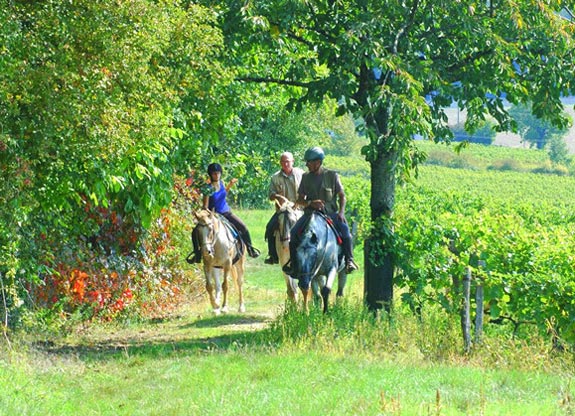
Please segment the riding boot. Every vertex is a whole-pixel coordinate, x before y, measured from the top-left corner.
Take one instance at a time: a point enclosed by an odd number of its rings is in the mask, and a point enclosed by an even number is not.
[[[261,254],[259,250],[252,245],[251,238],[249,231],[245,231],[241,236],[242,239],[246,245],[247,251],[249,256],[253,258],[257,258]]]
[[[189,256],[191,261],[188,262],[192,263],[200,263],[201,261],[201,252],[199,240],[197,233],[197,228],[194,228],[192,232],[193,252],[193,257]]]
[[[268,257],[264,261],[265,264],[276,264],[279,262],[275,245],[275,238],[274,233],[278,226],[278,217],[276,212],[270,219],[266,225],[265,236],[265,240],[267,240],[268,248]]]
[[[279,261],[276,250],[275,239],[273,236],[268,236],[267,240],[268,248],[268,256],[264,261],[265,264],[277,264]]]
[[[342,242],[344,253],[346,260],[346,273],[349,274],[358,269],[358,267],[354,260],[353,255],[352,242],[351,238],[347,237],[349,238],[343,238]]]
[[[282,271],[286,274],[292,276],[294,271],[292,267],[292,260],[290,259],[286,264],[282,266]]]

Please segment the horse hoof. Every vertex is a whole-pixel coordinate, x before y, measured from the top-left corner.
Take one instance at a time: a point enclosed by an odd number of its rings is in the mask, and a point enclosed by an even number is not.
[[[240,305],[239,309],[237,310],[241,313],[247,312],[246,311],[245,305]]]
[[[229,310],[227,306],[222,308],[221,307],[221,311],[224,315],[225,314],[229,312]]]
[[[221,313],[221,309],[218,308],[213,310],[215,316],[217,316],[221,315],[222,311]]]

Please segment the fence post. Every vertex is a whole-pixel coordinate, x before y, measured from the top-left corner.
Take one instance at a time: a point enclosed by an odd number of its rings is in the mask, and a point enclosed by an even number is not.
[[[480,344],[483,332],[484,312],[483,306],[484,298],[484,294],[482,282],[482,278],[476,276],[476,290],[475,295],[476,305],[475,328],[475,340],[476,344]],[[487,263],[483,260],[478,260],[478,268],[485,268]]]
[[[471,268],[468,266],[466,270],[466,273],[463,278],[463,306],[461,312],[461,322],[463,334],[464,342],[464,349],[467,354],[471,350],[471,335],[470,302]]]

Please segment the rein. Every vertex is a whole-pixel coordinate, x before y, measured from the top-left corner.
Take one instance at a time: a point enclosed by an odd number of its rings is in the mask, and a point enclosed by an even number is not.
[[[200,248],[208,247],[209,248],[213,249],[216,237],[216,227],[214,223],[212,222],[211,224],[205,223],[198,223],[198,227],[208,228],[209,232],[207,237],[204,241],[200,241]]]
[[[290,239],[290,234],[289,230],[290,228],[288,222],[290,218],[290,212],[285,210],[278,213],[278,217],[283,216],[283,220],[280,224],[280,226],[278,230],[280,239],[282,242],[291,240]],[[294,223],[295,225],[295,220]],[[292,226],[293,228],[293,223]]]

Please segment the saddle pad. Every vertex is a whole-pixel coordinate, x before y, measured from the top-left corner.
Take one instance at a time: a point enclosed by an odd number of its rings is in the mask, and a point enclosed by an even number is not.
[[[245,245],[241,237],[239,232],[233,224],[226,218],[220,214],[216,214],[222,223],[230,232],[234,239],[234,243],[236,248],[236,254],[232,262],[234,264],[244,255]]]

